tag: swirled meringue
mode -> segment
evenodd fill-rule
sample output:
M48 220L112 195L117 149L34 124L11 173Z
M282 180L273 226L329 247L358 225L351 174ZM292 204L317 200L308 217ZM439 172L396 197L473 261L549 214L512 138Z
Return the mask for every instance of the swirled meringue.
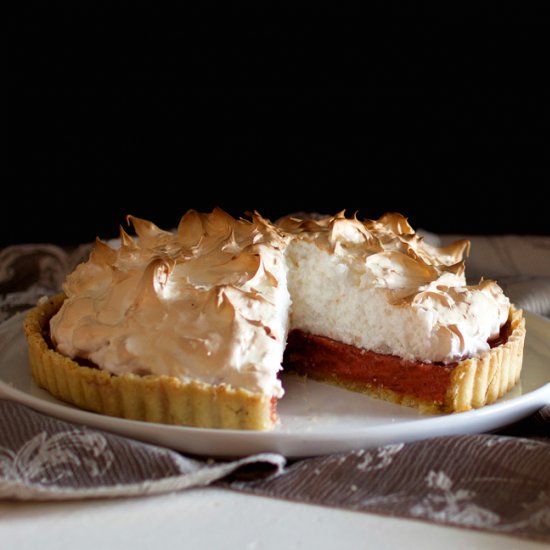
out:
M224 384L276 396L282 396L281 382L277 377L287 333L289 300L284 259L285 240L275 228L256 213L251 221L237 220L218 208L211 215L190 211L183 217L176 232L163 231L147 220L130 217L138 237L134 239L121 229L121 246L117 250L98 240L89 259L68 276L63 288L67 298L59 312L51 321L51 337L58 351L72 358L83 358L114 374L130 373L174 376L185 382L198 380L210 384Z
M400 214L387 214L379 219L360 221L343 213L318 219L287 217L273 224L254 212L249 219L236 219L219 208L208 215L191 210L182 217L176 231L164 231L149 221L129 216L137 237L133 237L121 229L119 248L97 241L89 259L68 276L64 285L66 301L50 322L51 338L58 351L70 357L85 359L114 374L130 373L173 376L181 380L227 385L278 397L284 395L278 375L289 328L297 328L375 351L420 361L449 363L488 350L488 340L498 334L508 315L509 302L496 282L484 281L474 287L465 284L463 255L469 248L466 240L442 249L427 245Z

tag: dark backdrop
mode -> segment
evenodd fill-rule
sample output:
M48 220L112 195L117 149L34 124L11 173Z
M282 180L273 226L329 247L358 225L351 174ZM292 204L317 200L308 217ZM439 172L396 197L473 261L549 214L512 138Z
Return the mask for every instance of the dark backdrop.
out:
M457 17L414 17L409 13L395 13L382 24L377 19L361 16L313 20L310 13L291 10L282 25L259 12L218 11L194 16L153 11L131 4L122 9L73 7L65 9L27 4L9 20L8 123L8 160L3 179L13 198L5 201L0 230L0 244L35 241L71 244L114 235L128 213L148 218L165 227L174 227L188 207L207 211L218 205L236 215L255 209L270 219L298 209L331 213L344 209L372 219L387 211L402 211L414 226L440 232L467 233L550 233L549 205L543 191L549 187L547 124L547 90L543 62L546 30L535 15L510 23L482 17L475 27Z

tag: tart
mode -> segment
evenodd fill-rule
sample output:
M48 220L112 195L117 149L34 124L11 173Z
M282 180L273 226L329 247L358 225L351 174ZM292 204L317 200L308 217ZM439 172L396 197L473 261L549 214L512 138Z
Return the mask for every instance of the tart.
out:
M516 310L494 280L466 285L463 257L470 243L462 240L447 248L431 247L418 236L401 214L390 213L377 220L359 220L341 213L316 219L288 216L274 224L254 212L246 219L236 219L219 208L210 213L186 212L175 231L164 231L151 222L129 216L136 238L121 229L119 247L97 240L88 260L68 275L61 295L42 299L24 321L32 374L37 383L55 396L84 409L124 418L199 427L267 430L278 424L276 406L285 393L278 373L283 369L428 412L460 412L492 403L516 385L521 371L525 326L521 310Z

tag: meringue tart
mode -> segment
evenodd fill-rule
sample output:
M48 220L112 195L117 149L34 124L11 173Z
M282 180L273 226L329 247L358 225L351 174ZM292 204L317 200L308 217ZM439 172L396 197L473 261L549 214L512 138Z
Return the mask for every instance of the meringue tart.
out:
M89 258L68 275L61 295L42 299L24 321L33 379L54 396L84 409L130 419L200 427L267 430L278 424L276 405L285 393L279 375L283 369L390 401L416 407L425 412L460 412L492 403L515 385L521 372L525 326L521 310L515 309L496 282L484 280L477 285L466 285L463 259L470 243L462 240L446 248L431 247L418 236L401 214L389 213L376 220L361 220L341 213L316 219L288 216L274 224L255 213L237 220L219 208L210 213L186 212L175 231L167 231L144 219L128 216L136 235L132 236L121 228L119 247L97 240Z

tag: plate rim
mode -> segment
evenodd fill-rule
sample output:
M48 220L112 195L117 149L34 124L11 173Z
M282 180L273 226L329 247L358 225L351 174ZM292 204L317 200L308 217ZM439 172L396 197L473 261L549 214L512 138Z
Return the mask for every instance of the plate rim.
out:
M145 439L134 434L141 429L148 433L155 429L160 430L169 436L174 435L218 439L218 445L232 439L235 444L245 442L250 447L250 441L256 442L259 448L257 452L265 452L265 444L274 452L282 452L290 457L313 456L327 452L316 452L316 445L322 447L328 442L336 443L334 452L338 452L340 443L348 441L352 437L357 440L383 432L389 432L390 439L395 431L399 432L401 428L415 431L427 425L437 428L447 425L454 418L459 418L467 424L472 419L492 418L501 414L505 415L532 403L533 411L550 402L550 380L527 393L477 409L460 413L438 415L357 427L339 428L335 431L322 432L268 431L204 428L169 425L110 416L82 409L51 396L54 401L45 400L13 386L4 379L1 361L4 349L12 344L3 334L24 318L28 309L17 313L0 324L0 398L11 399L40 412L66 421L85 425L90 428L113 432L125 437L142 440L146 443L170 447L153 441L149 437L149 433ZM550 320L543 316L532 312L524 311L527 323L531 316L550 332ZM231 452L225 456L232 457L243 456L250 453ZM184 452L191 452L179 444L172 447ZM223 453L213 451L209 456L223 456ZM507 424L495 425L494 430ZM481 433L474 430L463 433ZM526 416L532 411L528 411L520 417ZM550 351L550 340L547 347ZM416 436L413 440L422 439ZM126 435L130 431L133 435Z

